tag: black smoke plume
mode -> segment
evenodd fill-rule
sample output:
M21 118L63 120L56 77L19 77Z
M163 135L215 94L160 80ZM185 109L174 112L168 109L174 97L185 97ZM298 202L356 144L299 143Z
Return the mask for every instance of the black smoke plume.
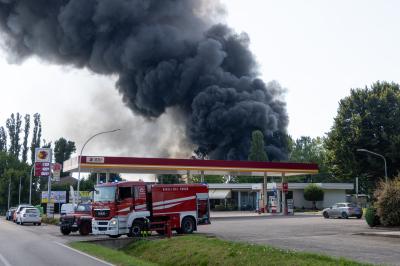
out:
M19 61L34 55L52 63L87 68L96 73L118 76L117 87L123 98L124 103L136 113L151 119L159 117L170 106L184 114L188 139L197 146L200 153L208 154L210 158L227 159L246 159L248 155L251 132L259 128L264 134L270 160L284 159L286 151L286 131L288 120L285 103L281 100L282 90L277 83L266 84L257 77L257 65L253 56L249 49L249 40L246 34L238 34L228 27L221 24L212 25L215 13L207 9L211 2L195 0L14 0L0 0L0 32L9 52Z

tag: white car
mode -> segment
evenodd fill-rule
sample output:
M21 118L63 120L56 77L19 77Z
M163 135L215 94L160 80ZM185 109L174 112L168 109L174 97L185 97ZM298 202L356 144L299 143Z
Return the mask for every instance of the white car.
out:
M34 206L26 204L20 204L15 211L13 215L13 219L12 217L13 222L17 222L17 220L21 212L24 208L34 208Z
M21 225L22 225L25 223L33 223L33 225L41 225L41 218L39 210L36 208L31 208L27 207L29 208L24 208L24 209L20 211L19 215L17 217L17 223Z

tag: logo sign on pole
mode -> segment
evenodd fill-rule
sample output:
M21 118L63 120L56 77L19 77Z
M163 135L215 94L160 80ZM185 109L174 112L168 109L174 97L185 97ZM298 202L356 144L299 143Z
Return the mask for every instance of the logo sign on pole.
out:
M50 163L52 159L52 152L51 148L36 148L35 151L35 163L38 162L45 162Z
M44 177L49 177L51 174L51 170L52 150L49 148L36 148L35 151L35 168L34 175L37 177L41 176Z

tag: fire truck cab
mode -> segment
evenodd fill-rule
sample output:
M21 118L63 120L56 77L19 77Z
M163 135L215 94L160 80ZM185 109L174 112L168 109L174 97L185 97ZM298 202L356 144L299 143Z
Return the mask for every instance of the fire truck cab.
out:
M124 182L100 184L95 186L94 199L92 213L93 217L92 224L92 232L96 235L108 235L111 237L118 237L122 235L135 236L140 236L142 232L152 230L151 225L167 222L172 230L187 234L197 230L197 225L210 223L208 188L205 184L147 184L144 182L129 182ZM157 232L162 234L166 231L158 229Z

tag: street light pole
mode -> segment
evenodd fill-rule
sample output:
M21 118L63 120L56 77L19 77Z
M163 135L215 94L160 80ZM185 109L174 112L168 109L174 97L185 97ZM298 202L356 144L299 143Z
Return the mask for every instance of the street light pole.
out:
M385 157L383 155L370 151L366 149L357 149L358 152L364 152L372 154L381 158L384 160L384 164L385 176L385 182L388 182L387 169L387 165Z
M114 130L106 131L95 134L88 139L84 144L80 152L80 154L78 158L78 176L77 193L77 203L79 203L80 197L80 181L81 163L81 159L83 151L86 145L94 138L98 136L104 134L111 133L122 130L120 129L116 129Z
M29 197L29 205L31 205L32 191L32 180L33 170L35 166L35 164L33 163L30 174L30 182Z

